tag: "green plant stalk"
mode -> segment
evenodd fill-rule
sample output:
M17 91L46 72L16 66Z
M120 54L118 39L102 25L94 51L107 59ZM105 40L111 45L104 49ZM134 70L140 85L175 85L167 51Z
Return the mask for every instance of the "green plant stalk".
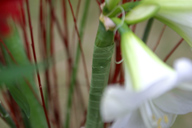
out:
M150 18L148 21L146 26L145 29L142 40L143 40L144 43L147 43L147 39L148 39L151 28L154 20L154 18Z
M72 68L72 72L71 76L70 85L68 96L67 103L67 108L66 112L67 110L64 127L67 128L69 128L70 118L71 114L72 100L73 95L74 91L74 89L76 81L78 67L80 55L81 54L80 51L80 47L79 42L76 50L76 53L75 62ZM86 0L85 3L82 19L81 20L79 32L80 36L80 40L83 40L84 33L84 29L85 27L88 14L89 7L90 3L90 0Z
M2 117L8 125L12 128L16 128L16 126L14 122L7 111L5 109L1 104L0 102L0 113Z
M86 128L101 128L103 127L103 123L101 119L100 112L100 102L103 91L106 86L108 82L111 59L111 58L113 54L114 44L114 39L113 41L114 36L112 31L106 31L105 27L104 27L103 23L100 22L99 25L95 42L93 57L92 64L92 75L91 86L89 94L89 100L87 117L86 124Z
M26 77L26 79L19 79L13 84L16 84L20 90L25 96L29 104L30 108L30 116L29 118L32 128L47 128L47 124L43 110L42 106L41 105L38 101L30 88L26 82L26 81L27 80L35 91L36 93L36 88L34 79L32 74L30 77ZM11 54L18 65L25 65L30 63L28 60L22 44L17 30L15 29L14 28L11 34L5 38L3 38L4 43L11 53ZM11 58L4 47L2 47L4 55L7 65L12 65L16 63L11 59Z

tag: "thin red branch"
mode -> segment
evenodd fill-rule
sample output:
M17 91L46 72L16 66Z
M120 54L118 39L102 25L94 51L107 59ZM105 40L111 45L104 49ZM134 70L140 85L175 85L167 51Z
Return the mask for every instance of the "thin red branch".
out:
M152 50L155 52L159 44L164 32L166 28L166 26L165 24L161 32L157 42L155 45L154 49Z
M84 127L84 126L86 122L86 120L87 110L84 111L83 119L80 125L80 128L83 127Z
M77 8L76 13L76 20L78 20L78 16L80 11L79 12L81 0L79 0L76 8ZM76 37L75 34L75 25L73 28L72 36L71 40L72 38L72 43L74 43L76 38L74 37Z
M65 33L66 43L69 44L68 42L69 40L69 32L68 28L67 15L67 9L66 0L64 0L62 1L63 11L63 17L64 25L64 29Z
M46 15L44 9L45 4L44 6L43 1L43 0L40 0L39 11L39 21L40 35L39 33L40 37L40 42L41 42L43 43L39 43L39 44L41 48L40 52L42 53L44 59L47 59L48 58L47 43L47 38L46 40L47 35L45 34L47 34L45 24L46 26ZM49 109L49 106L52 106L52 98L51 93L52 95L51 89L52 91L51 87L49 75L49 71L48 67L45 71L45 78L47 90L48 104L48 108L46 109Z
M84 54L82 46L82 42L81 41L79 32L77 26L75 15L73 10L72 5L70 0L68 0L72 14L75 26L76 32L78 36L79 46L80 46L81 54L83 60L83 64L85 72L86 82L87 80L87 86L90 87L89 85L89 81L87 68Z
M52 11L51 12L52 18L55 23L60 36L61 36L62 39L66 49L66 52L68 59L67 58L68 65L69 75L68 73L69 77L72 69L72 60L68 44L68 39L63 33L61 29L61 27L57 18L54 11L53 7L51 3L51 0L48 0L50 7Z
M51 14L50 17L51 15L50 22L50 39L51 51L51 55L53 58L53 67L52 72L53 70L53 75L54 89L53 87L54 91L53 98L54 99L53 103L54 111L55 120L58 128L61 128L62 126L60 114L60 108L59 99L58 84L56 65L55 55L54 52L55 52L54 47L54 41L53 43L54 38L53 29L54 25L53 16L53 9L52 7L50 14Z
M33 56L36 64L37 60L36 55L34 42L33 33L31 19L29 7L29 0L26 0L27 9L28 19L30 31L31 39L32 46ZM47 123L49 128L51 128L51 127L48 116L45 104L43 93L41 82L41 81L40 77L39 72L37 67L37 77L40 91L41 99L42 99L43 109L46 117Z
M116 47L116 61L118 62L122 60L121 54L120 39L120 34L118 33L117 32L115 37ZM117 79L121 69L121 65L123 64L117 64L116 62L115 67L115 71L113 76L112 83L116 83L117 81Z
M165 63L174 52L183 41L183 38L179 40L179 41L175 46L165 58L164 61Z
M136 29L136 25L138 24L136 24L132 26L132 30L134 33Z
M124 85L125 78L124 73L123 67L121 65L120 74L120 80L119 81L120 85Z
M96 0L96 1L99 6L100 12L101 14L102 10L100 5L103 4L98 1L100 0Z
M11 52L9 50L4 42L0 39L0 42L3 46L7 52L10 56L13 61L13 62L17 64L17 63Z
M3 91L3 97L10 111L10 115L12 118L17 128L19 128L19 124L16 118L18 116L16 116L14 111L14 107L15 106L11 105L10 94L9 96L8 91L4 92L6 91Z
M28 59L32 62L32 59L30 51L30 47L27 35L26 26L26 21L24 9L23 4L21 8L22 19L22 23L21 27L23 31L24 40L25 44L26 51Z

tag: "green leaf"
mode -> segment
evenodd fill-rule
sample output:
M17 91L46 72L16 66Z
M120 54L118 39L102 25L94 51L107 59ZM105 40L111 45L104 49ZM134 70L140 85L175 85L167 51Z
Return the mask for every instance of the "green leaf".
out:
M8 125L12 128L16 128L16 126L13 120L9 114L6 110L1 104L1 101L0 103L0 114L1 116Z
M20 90L25 96L30 107L30 116L29 120L32 128L48 128L47 123L43 109L42 105L39 102L35 95L37 94L35 94L37 90L34 78L33 79L33 74L29 75L25 76L26 79L25 79L19 79L14 83L10 84L10 87L14 85L17 85ZM18 66L19 65L21 66L26 65L30 65L30 63L27 57L21 40L19 36L19 34L17 30L13 28L12 30L13 30L11 34L8 36L3 38L3 40L6 46L9 50L11 54L15 60ZM6 61L6 64L10 66L15 65L15 63L11 58L4 46L2 46L3 52L4 57ZM22 76L27 72L23 70L25 73L23 73L19 72L23 75L20 76ZM33 87L31 89L28 84L29 84ZM27 79L28 83L26 83L26 81ZM31 90L33 89L34 91ZM3 75L2 73L1 75ZM14 74L15 76L15 73Z
M0 87L3 84L9 84L14 82L19 79L26 77L28 77L33 74L35 70L35 66L31 64L25 65L14 65L12 64L11 66L7 66L1 67L0 74Z
M125 17L125 22L128 24L135 24L141 22L150 18L154 16L155 16L155 14L159 11L160 7L159 5L153 4L141 4L137 6L127 13Z
M20 88L15 87L17 86L13 86L9 88L9 91L13 98L22 110L23 110L29 119L30 116L30 107L27 100L25 96L19 89Z

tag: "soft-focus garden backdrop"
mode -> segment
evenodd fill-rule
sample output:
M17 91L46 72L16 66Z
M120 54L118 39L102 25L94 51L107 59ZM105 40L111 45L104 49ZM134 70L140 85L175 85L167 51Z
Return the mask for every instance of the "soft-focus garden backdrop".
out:
M68 88L66 85L67 73L66 59L65 50L58 32L55 26L54 31L54 35L55 35L54 39L57 63L56 62L58 76L59 94L59 99L61 111L60 114L64 123L64 119L66 111L66 103ZM91 0L90 7L88 11L88 19L86 24L84 37L82 41L83 43L83 48L85 55L87 67L88 68L89 82L91 78L91 71L93 48L94 42L96 35L99 19L100 12L98 4L95 0ZM73 100L71 128L78 128L83 119L84 111L86 109L88 102L88 92L86 86L86 81L84 75L84 71L81 59L78 72L78 85L75 89L75 94ZM167 27L166 28L160 43L155 53L163 60L169 52L175 45L179 40L180 38L174 31ZM38 12L39 14L39 0L30 0L30 8L32 19L32 23L35 41L36 50L38 55L38 61L42 60L42 57L40 55L40 50L39 43L43 43L39 39ZM174 60L181 57L187 57L192 59L192 51L188 44L184 41L174 53L167 62L168 64L172 65ZM77 42L77 36L74 37L72 33L73 33L74 24L68 2L67 1L68 26L69 30L70 44L70 51L74 59ZM147 43L150 48L154 48L154 42L157 42L159 36L162 29L164 25L158 21L155 20L151 30L149 38ZM192 128L192 114L188 114L183 116L178 116L176 121L172 128ZM55 0L55 11L61 25L63 30L64 27L62 21L62 10L60 0ZM142 37L146 23L147 22L143 22L136 26L136 34L140 37ZM79 27L80 20L84 6L84 0L82 0L81 3L80 10L77 22ZM73 7L74 11L76 12L78 0L71 0ZM6 128L8 127L0 118L0 128ZM44 87L45 82L43 82L44 78L43 73L41 73L42 82ZM114 65L115 61L113 57L112 62ZM4 101L1 95L0 101ZM82 99L80 96L79 91L82 95ZM29 35L29 28L28 33Z

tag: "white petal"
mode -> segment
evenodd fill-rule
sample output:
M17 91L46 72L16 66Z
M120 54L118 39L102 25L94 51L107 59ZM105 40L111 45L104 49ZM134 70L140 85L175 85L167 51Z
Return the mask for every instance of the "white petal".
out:
M111 128L146 128L144 123L143 122L142 118L141 117L140 111L137 110L131 113L132 114L127 115L124 117L120 118L113 123Z
M175 12L171 10L169 11L160 11L156 17L158 19L170 27L175 31L188 42L191 47L192 45L192 35L191 37L192 33L192 10L188 11L179 11Z
M128 86L134 86L133 88L138 91L141 91L148 88L153 83L165 77L168 77L174 73L175 73L169 66L164 63L147 47L137 36L132 33L124 33L122 36L122 51L124 59L125 65L127 68L126 72L130 73L132 85L125 85Z
M178 82L187 83L192 85L192 61L186 58L183 58L176 60L174 64L174 67L178 75Z
M145 91L137 92L131 92L124 89L126 88L115 86L116 87L113 86L107 87L103 94L103 96L101 102L101 113L102 117L105 122L109 122L115 120L128 114L132 111L136 109L143 103L150 99L153 99L159 96L168 91L174 87L175 87L175 77L173 76L168 78L167 78L157 81L147 89L143 90Z
M179 89L175 88L177 89L174 89L155 99L153 101L155 104L156 105L164 111L169 112L167 113L178 114L185 114L191 112L192 112L192 91L188 91Z
M103 94L103 96L101 102L101 115L103 119L103 121L108 122L118 119L120 117L124 116L128 114L134 109L136 109L136 104L134 104L134 98L132 96L128 96L130 95L124 88L117 86L110 86L108 87L107 87ZM128 100L126 99L129 98Z
M163 128L167 128L171 127L174 122L176 118L176 115L175 114L171 114L163 111L158 107L155 105L154 105L152 101L149 101L142 105L140 109L142 117L147 128L155 128L159 127Z

